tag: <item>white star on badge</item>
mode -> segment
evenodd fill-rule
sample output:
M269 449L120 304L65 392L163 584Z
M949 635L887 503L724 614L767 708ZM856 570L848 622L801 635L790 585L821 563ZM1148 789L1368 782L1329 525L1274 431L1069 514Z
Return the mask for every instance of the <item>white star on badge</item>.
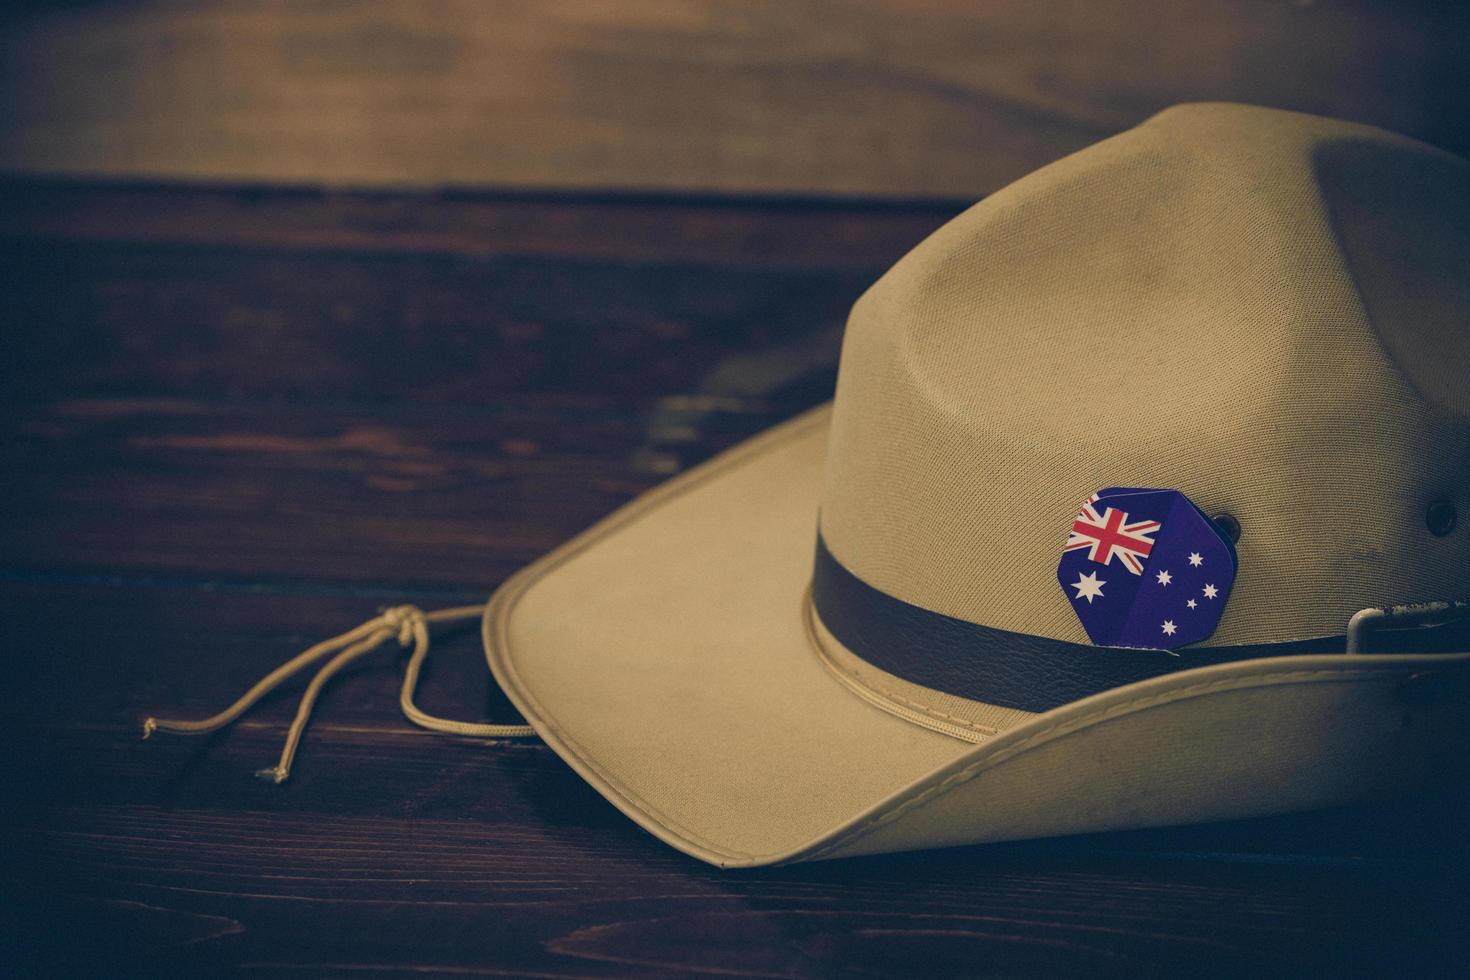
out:
M1176 627L1172 620L1166 620L1162 625L1163 632L1167 635L1173 635L1176 631Z
M1192 567L1198 567L1203 564L1203 558L1198 552L1192 552L1189 556L1188 560Z
M1197 602L1192 598L1187 601L1187 607L1191 609L1197 608Z
M1172 582L1172 578L1170 574L1167 570L1162 570L1157 575L1157 580L1159 584L1167 586Z
M1213 599L1217 596L1218 592L1217 588L1212 584L1206 584L1203 590L1204 596L1209 599Z
M1101 590L1106 580L1099 581L1096 572L1084 576L1079 573L1079 580L1071 586L1077 590L1076 599L1086 599L1090 605L1095 597L1101 597L1103 594Z

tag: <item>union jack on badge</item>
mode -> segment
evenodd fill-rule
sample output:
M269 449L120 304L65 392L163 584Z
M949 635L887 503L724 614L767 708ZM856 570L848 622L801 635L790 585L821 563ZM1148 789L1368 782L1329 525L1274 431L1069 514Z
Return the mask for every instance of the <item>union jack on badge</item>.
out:
M1205 639L1214 631L1233 585L1238 560L1232 542L1182 492L1164 489L1109 487L1090 495L1072 520L1058 568L1058 580L1090 639L1096 645L1146 649L1173 649Z
M1163 527L1158 520L1142 520L1129 523L1129 515L1120 509L1099 505L1095 499L1089 499L1075 519L1063 551L1087 549L1087 557L1091 560L1107 566L1116 557L1125 569L1135 575L1142 575L1144 561L1149 556L1154 544L1153 535Z

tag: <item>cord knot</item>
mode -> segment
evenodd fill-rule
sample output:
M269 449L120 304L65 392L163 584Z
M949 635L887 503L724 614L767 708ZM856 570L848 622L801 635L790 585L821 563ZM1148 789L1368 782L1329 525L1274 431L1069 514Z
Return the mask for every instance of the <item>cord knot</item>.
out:
M256 771L259 778L278 785L289 778L292 762L313 708L325 683L349 663L382 647L395 630L401 646L414 649L406 664L399 704L408 720L429 730L467 736L497 738L536 737L531 726L462 722L427 715L413 703L413 694L429 648L430 624L469 620L484 616L484 606L469 606L425 612L412 604L380 609L378 616L343 634L317 644L272 671L224 711L200 721L162 719L150 716L144 720L143 733L145 739L158 731L192 736L216 731L236 721L258 701L304 669L325 661L307 686L291 724L277 765Z
M397 630L397 640L402 647L407 648L413 644L416 625L425 624L427 619L423 611L416 606L409 604L384 609L380 617L389 628Z

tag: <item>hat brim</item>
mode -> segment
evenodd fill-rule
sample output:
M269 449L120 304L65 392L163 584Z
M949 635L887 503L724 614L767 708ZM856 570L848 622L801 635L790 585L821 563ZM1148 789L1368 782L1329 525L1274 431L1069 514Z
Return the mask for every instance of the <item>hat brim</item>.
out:
M1113 690L1046 712L978 745L914 724L857 696L814 653L804 618L813 557L829 412L825 406L778 426L645 495L508 580L490 600L482 629L490 668L511 700L550 747L626 815L670 845L710 863L728 867L1274 812L1364 795L1386 776L1405 776L1400 703L1394 687L1423 657L1281 657L1184 671ZM1415 739L1433 738L1442 727L1429 718Z

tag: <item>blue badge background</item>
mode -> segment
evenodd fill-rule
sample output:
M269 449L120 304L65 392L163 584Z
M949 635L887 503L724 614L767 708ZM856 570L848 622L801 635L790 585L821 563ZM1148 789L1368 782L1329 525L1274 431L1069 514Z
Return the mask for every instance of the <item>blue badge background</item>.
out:
M1127 512L1129 523L1150 519L1162 522L1141 576L1132 575L1117 559L1105 566L1088 558L1086 550L1064 553L1058 567L1058 581L1094 645L1152 649L1173 649L1203 640L1215 630L1229 596L1238 565L1233 545L1185 495L1176 491L1132 488L1108 488L1099 492L1096 507L1101 511L1110 506ZM1082 576L1094 573L1105 583L1101 594L1091 602L1078 598L1073 584ZM1196 568L1187 561L1191 551L1200 554L1204 562ZM1167 586L1157 581L1158 572L1168 570L1171 581ZM1174 623L1174 635L1163 632L1164 621ZM1206 598L1205 586L1215 586L1215 598ZM1189 598L1197 601L1194 610L1187 606Z

